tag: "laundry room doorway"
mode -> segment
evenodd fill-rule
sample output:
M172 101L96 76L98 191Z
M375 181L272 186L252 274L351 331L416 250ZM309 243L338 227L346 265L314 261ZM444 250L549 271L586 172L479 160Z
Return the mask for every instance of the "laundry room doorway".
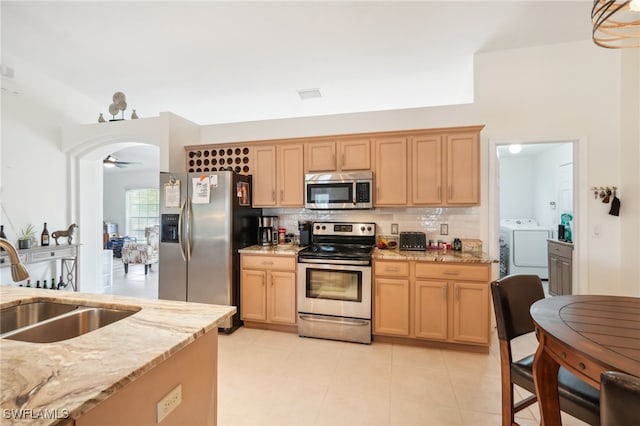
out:
M570 232L574 215L574 141L558 141L554 142L506 143L496 145L498 192L498 228L500 263L500 276L515 274L538 274L545 284L549 277L547 247L547 239L558 239L558 225L564 222Z

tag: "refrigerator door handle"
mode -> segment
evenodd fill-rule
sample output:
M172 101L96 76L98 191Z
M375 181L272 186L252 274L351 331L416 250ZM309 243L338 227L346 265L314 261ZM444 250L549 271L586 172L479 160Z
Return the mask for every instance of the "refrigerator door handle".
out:
M192 255L191 245L192 241L191 240L191 215L192 211L191 202L190 200L187 205L187 248L186 253L187 257L187 261L188 263L191 259L191 253Z
M180 208L180 211L178 223L178 242L183 260L184 261L186 261L185 253L183 245L182 236L182 229L183 215L186 201L183 201L183 202Z

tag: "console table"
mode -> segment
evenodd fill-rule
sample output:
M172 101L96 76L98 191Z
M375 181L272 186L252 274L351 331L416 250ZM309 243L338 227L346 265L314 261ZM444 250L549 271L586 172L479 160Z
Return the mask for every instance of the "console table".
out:
M61 273L65 282L73 291L77 291L77 269L78 247L77 243L69 245L59 245L41 246L28 249L18 249L17 251L22 263L26 265L37 263L60 260L61 264ZM8 255L4 252L0 252L0 267L9 267L10 263Z

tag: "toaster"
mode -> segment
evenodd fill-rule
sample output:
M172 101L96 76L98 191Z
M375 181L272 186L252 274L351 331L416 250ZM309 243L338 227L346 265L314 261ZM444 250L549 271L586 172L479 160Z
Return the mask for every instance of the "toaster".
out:
M400 232L399 250L409 250L422 251L426 250L426 237L425 233L421 232Z

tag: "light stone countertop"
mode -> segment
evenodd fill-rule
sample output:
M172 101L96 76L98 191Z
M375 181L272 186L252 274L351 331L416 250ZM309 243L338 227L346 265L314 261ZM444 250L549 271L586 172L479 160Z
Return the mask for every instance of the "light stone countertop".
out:
M103 307L141 309L133 315L101 328L71 339L52 343L30 343L0 338L0 401L2 424L21 425L49 425L65 419L32 418L44 410L66 413L74 420L123 387L199 338L235 313L236 307L162 300L150 300L128 297L18 287L0 286L0 308L37 301L51 301ZM13 418L9 410L25 408L26 412L20 419Z
M290 244L283 244L285 245L267 246L263 246L255 245L238 250L240 254L249 254L266 255L289 256L293 256L297 255L298 251L304 248L296 245Z
M447 251L437 250L415 251L407 251L395 249L381 249L375 248L373 255L373 260L395 260L406 261L411 260L415 261L436 262L467 263L495 263L498 261L491 258L487 253Z

